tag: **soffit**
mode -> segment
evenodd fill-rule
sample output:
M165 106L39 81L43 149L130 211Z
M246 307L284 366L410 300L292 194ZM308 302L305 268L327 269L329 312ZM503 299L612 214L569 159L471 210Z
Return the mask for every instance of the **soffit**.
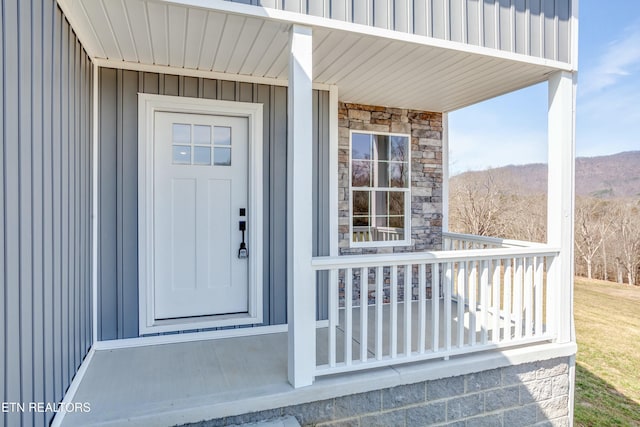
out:
M118 63L141 64L170 67L170 72L179 73L181 69L235 74L286 81L288 77L288 48L290 23L267 15L259 16L153 0L59 0L61 5L76 32L92 58ZM507 55L478 53L435 45L428 38L412 36L410 41L345 29L349 27L343 23L341 28L313 25L313 80L317 83L339 86L339 99L349 102L436 111L450 111L546 80L549 73L557 69L551 62L515 60ZM241 10L265 9L252 6L239 5ZM321 24L332 20L316 18ZM230 2L211 2L211 4L224 4Z

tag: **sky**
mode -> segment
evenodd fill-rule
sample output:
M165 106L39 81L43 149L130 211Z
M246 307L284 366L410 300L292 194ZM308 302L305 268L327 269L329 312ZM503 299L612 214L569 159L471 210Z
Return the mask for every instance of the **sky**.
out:
M576 155L590 157L640 149L640 0L579 0L579 50L576 134ZM480 170L512 164L546 163L547 151L547 84L543 83L457 111L449 113L450 173L455 174L471 170Z

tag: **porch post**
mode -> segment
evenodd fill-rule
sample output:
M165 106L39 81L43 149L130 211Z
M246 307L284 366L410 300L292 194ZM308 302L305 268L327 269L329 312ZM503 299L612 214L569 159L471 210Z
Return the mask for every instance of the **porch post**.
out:
M311 28L293 24L290 33L289 84L288 91L287 192L287 293L288 345L288 380L295 388L311 385L314 379L315 361L315 329L316 311L315 276L311 268L312 250L312 75L312 32Z
M561 249L558 258L550 268L548 280L550 290L553 294L554 308L552 317L555 321L553 327L557 334L557 342L564 343L574 341L575 335L573 328L573 275L574 223L573 216L574 210L575 160L575 73L561 71L553 74L548 81L549 98L548 111L548 191L547 240L548 244Z

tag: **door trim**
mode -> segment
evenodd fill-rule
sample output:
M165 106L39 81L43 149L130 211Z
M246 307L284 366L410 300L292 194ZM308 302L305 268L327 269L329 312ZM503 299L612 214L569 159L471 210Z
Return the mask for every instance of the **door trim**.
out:
M263 264L263 220L262 162L263 104L146 94L138 93L138 223L139 311L139 335L176 331L180 331L237 325L258 324L263 323L263 288L262 284ZM244 117L248 119L248 204L247 208L249 260L248 285L248 312L240 314L198 317L172 320L156 320L154 310L154 243L153 239L154 219L153 213L154 199L154 176L153 137L155 112L169 112Z

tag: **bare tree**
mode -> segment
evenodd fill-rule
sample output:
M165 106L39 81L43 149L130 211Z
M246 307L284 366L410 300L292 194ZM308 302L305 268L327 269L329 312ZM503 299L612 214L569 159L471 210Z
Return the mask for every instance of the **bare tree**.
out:
M455 177L450 183L450 226L452 230L465 233L543 242L546 241L546 195L539 193L532 193L522 181L509 170L497 169L481 172L472 172ZM640 277L640 201L619 198L611 199L592 198L577 198L575 216L575 259L577 273L592 278L597 277L607 280L611 271L619 283L638 284Z
M621 207L621 214L618 220L618 231L620 254L621 261L624 266L627 273L627 280L630 285L636 285L637 270L640 265L640 222L639 218L640 212L640 206L636 203L634 204L626 204Z
M450 208L452 229L460 232L485 236L497 236L504 235L504 225L500 218L504 215L505 204L501 203L506 197L496 182L491 172L488 171L482 175L482 179L478 179L475 175L460 177L450 189Z
M623 274L624 276L624 264L622 260L623 259L618 256L615 257L616 275L617 283L622 284L624 283Z
M608 203L601 200L589 198L578 198L576 201L575 222L575 245L577 253L586 264L587 276L589 279L593 279L593 263L598 253L603 246L611 228L612 218L608 213L609 209Z
M619 208L615 210L616 216L614 222L616 243L614 246L617 268L618 282L622 282L623 270L626 274L628 283L635 286L637 279L637 272L640 265L640 207L637 201L634 203L620 203Z
M513 195L510 200L511 208L507 210L505 214L506 232L506 237L515 239L541 243L546 241L546 199L545 195L523 195L517 196Z
M601 256L602 264L602 279L606 281L610 280L609 279L608 272L608 266L607 247L608 245L606 241L610 239L605 239L605 240L601 246L601 250L602 254ZM611 232L610 235L612 234Z

